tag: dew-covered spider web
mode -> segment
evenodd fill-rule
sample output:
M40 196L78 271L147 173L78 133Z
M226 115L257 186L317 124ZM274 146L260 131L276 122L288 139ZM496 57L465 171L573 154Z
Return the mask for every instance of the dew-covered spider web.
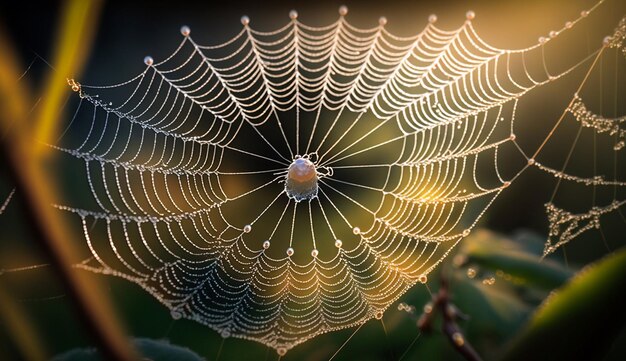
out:
M170 56L162 60L145 57L146 69L128 81L108 86L91 86L68 79L80 102L64 139L54 147L75 159L84 169L75 175L87 183L94 201L84 206L65 204L56 207L75 214L82 222L85 240L93 257L77 266L91 271L118 276L140 285L170 309L173 319L187 318L202 323L226 337L252 339L276 349L279 354L319 334L360 325L372 318L381 318L386 309L416 283L422 283L457 243L469 234L495 199L526 169L534 166L558 177L624 187L624 182L578 178L538 163L518 145L514 131L517 101L534 88L556 81L597 56L601 49L558 73L531 66L528 59L544 59L544 47L589 15L589 10L529 48L514 50L499 49L485 43L472 27L473 11L459 28L450 31L437 28L435 15L418 35L403 37L387 31L385 17L373 28L357 28L346 20L347 9L342 6L337 22L316 28L300 22L295 11L286 25L274 31L257 31L244 16L240 33L220 45L196 44L188 27L180 29L184 39ZM589 115L578 97L567 109L586 127L617 135L616 148L624 146L623 118L607 120ZM516 152L524 164L515 174L502 173L503 151ZM564 215L550 202L550 214L560 226ZM551 237L571 237L563 234L551 224Z

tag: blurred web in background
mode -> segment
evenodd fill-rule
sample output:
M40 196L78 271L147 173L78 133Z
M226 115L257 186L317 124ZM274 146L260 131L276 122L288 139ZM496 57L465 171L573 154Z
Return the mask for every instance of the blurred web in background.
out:
M615 152L622 151L626 143L626 116L610 118L590 111L579 94L583 88L584 80L559 121L559 124L566 116L572 118L579 123L579 132L571 147L569 155L560 171L535 163L538 168L556 177L558 181L550 202L546 203L545 207L549 223L548 239L544 249L544 257L554 252L560 247L588 230L595 229L600 230L601 237L607 242L601 228L600 218L608 213L617 212L622 220L626 223L626 218L620 208L626 204L626 200L618 200L618 188L626 187L626 182L618 180L619 171L617 152L613 156L613 180L609 180L604 176L598 175L588 178L581 177L565 173L565 169L570 161L571 154L575 147L583 128L588 128L593 132L594 140L594 152L596 152L596 134L607 134L612 137L612 148ZM582 184L593 187L593 207L584 213L574 213L558 207L553 202L562 180ZM626 48L624 44L626 37L626 15L621 20L612 35L606 37L603 41L604 49L612 48L626 56ZM596 205L596 187L613 188L612 202L604 205ZM594 154L594 173L596 165L596 155ZM614 78L617 90L618 75ZM596 63L595 61L587 75L592 71Z

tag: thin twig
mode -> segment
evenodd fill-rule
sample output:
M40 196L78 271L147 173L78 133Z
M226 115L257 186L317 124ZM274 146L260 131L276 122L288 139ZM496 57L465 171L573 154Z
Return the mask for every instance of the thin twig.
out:
M467 340L456 322L457 318L465 318L466 316L459 312L455 306L450 301L448 280L442 275L440 287L437 293L432 295L432 300L424 307L424 311L419 318L417 323L420 331L426 333L432 331L434 326L434 319L437 313L441 313L443 317L441 330L454 347L456 351L462 355L467 361L481 361L482 359Z

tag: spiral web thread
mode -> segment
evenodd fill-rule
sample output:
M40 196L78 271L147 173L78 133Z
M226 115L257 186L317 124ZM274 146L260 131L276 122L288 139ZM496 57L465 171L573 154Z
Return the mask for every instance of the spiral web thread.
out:
M279 354L321 333L359 325L374 317L381 318L384 310L414 284L427 282L427 275L457 243L469 234L491 203L523 170L536 163L516 143L513 128L517 100L535 87L557 80L583 62L557 75L529 70L526 57L543 57L543 47L586 16L588 12L530 48L518 50L499 50L483 42L472 27L473 12L459 29L447 31L435 27L436 17L416 36L400 37L386 31L384 17L375 28L359 29L346 21L346 8L332 25L314 28L301 23L293 11L288 25L269 33L256 30L242 17L243 28L231 41L206 47L193 41L188 27L182 27L183 41L171 56L158 63L146 56L146 70L126 82L109 86L88 86L68 80L81 99L68 132L75 144L53 146L82 163L96 209L57 206L80 217L92 258L77 266L92 271L122 277L141 286L171 310L173 319L190 318L220 332L222 336L255 340L276 349ZM299 203L285 195L284 181L287 168L297 156L312 160L319 174L319 196ZM529 164L507 180L500 172L498 151L506 147L516 150Z

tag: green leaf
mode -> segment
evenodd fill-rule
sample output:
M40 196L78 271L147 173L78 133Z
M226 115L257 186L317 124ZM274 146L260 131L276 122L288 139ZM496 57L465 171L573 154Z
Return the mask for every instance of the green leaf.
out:
M495 271L500 271L544 289L552 289L561 286L574 274L558 263L549 259L543 259L538 255L530 253L523 245L491 232L484 230L480 230L466 240L461 252L465 254L469 263L478 265L484 269L489 269Z
M530 313L532 308L525 304L505 288L501 288L496 285L484 285L480 281L467 279L463 282L456 282L453 291L453 303L463 312L470 316L467 333L476 336L476 340L482 338L501 342L522 325Z
M557 293L547 299L538 310L524 330L511 346L503 359L507 361L523 360L602 359L622 329L626 319L626 249L622 249L597 263L584 269Z

